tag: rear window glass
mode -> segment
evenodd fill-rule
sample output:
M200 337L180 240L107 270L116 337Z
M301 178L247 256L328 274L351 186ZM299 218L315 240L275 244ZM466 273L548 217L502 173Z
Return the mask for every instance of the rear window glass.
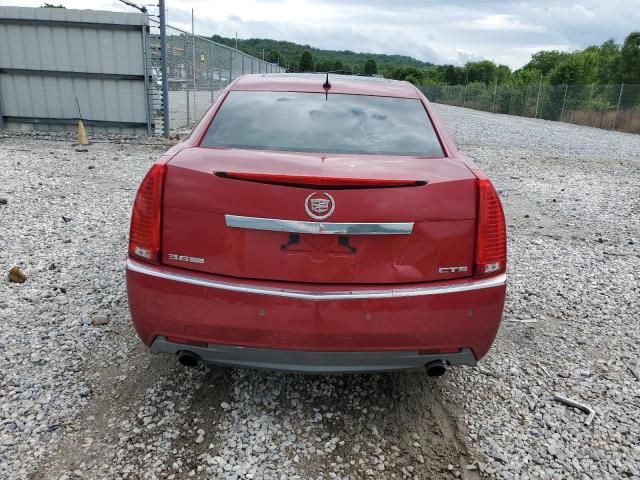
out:
M201 144L206 147L217 147L330 153L377 154L443 157L443 152L431 122L421 102L416 99L339 94L284 92L242 91L232 91L223 102Z

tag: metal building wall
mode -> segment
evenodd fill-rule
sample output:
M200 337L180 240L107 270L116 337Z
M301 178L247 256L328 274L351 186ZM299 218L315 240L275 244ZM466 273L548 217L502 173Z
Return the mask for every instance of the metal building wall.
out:
M0 127L27 129L54 130L75 128L78 117L77 98L86 128L94 132L127 133L152 134L148 89L154 87L148 76L145 58L147 47L148 17L141 13L133 13L45 8L0 7Z

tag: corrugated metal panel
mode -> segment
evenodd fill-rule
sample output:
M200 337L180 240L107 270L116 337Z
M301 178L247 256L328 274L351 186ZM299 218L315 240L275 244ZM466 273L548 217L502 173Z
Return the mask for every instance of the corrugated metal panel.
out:
M146 28L148 21L146 14L136 13L40 8L0 7L0 69L5 69L0 75L0 110L5 117L53 119L74 119L78 117L76 102L77 97L84 118L88 120L144 124L146 132L147 112L147 96L144 83L143 44L142 28ZM65 78L65 72L100 74L136 75L140 79ZM11 72L10 69L38 70L42 72ZM137 131L141 129L116 127L117 131ZM38 128L46 128L46 122L38 122ZM88 127L95 131L106 127ZM56 123L51 128L61 128ZM69 22L82 22L75 25Z
M122 80L79 79L18 75L0 75L0 91L14 93L10 95L3 95L3 115L8 116L54 118L78 118L78 112L75 98L77 98L84 118L110 121L146 123L146 117L144 83L140 81Z

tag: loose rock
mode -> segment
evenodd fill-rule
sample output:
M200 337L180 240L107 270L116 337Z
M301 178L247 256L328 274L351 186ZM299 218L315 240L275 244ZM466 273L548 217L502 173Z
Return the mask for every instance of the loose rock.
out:
M13 283L23 283L27 280L27 276L18 266L14 266L9 270L8 277L9 281Z
M97 326L102 326L107 325L110 321L110 319L108 315L104 314L97 314L99 315L94 315L91 319L91 321L92 325Z

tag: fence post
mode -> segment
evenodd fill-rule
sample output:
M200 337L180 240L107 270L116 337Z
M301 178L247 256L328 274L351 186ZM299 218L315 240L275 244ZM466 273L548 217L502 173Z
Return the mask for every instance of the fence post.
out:
M568 89L568 85L569 84L565 85L565 89L562 106L560 118L560 121L563 121L563 118L565 109L567 94Z
M145 100L146 114L147 132L147 136L151 136L151 114L150 99L149 76L149 63L148 54L147 31L148 25L144 24L142 26L143 61L143 69L145 89Z
M213 42L210 46L210 58L209 65L210 87L210 100L212 104L214 100L214 96L213 67L214 49L214 45Z
M232 49L230 49L230 60L229 79L229 84L232 80L233 74L233 62L234 50Z
M486 96L485 94L485 99L486 101L484 105L483 111L488 112L489 110L488 106L489 98L489 89L489 85L486 85L485 88Z
M0 129L1 131L4 127L4 124L2 108L2 98L0 94Z
M163 134L165 138L169 138L170 134L169 125L169 119L168 84L167 58L166 25L166 17L165 0L159 0L159 10L160 32L161 54L162 86L162 104L163 126ZM0 129L2 126L2 117L0 111Z
M590 123L591 115L592 111L593 113L592 105L593 93L595 84L591 84L591 87L589 100L588 105L589 113L588 118L585 124L586 125L588 125Z
M244 76L244 57L245 59L244 55L241 55L241 72Z
M466 101L467 91L468 85L468 81L465 85L463 100L462 107L465 107Z
M185 76L186 98L186 105L187 125L191 124L190 123L190 100L189 87L188 62L187 58L188 44L187 35L185 32L184 37L184 56Z
M511 115L512 106L513 92L512 90L510 94L509 107L509 113L507 114Z
M537 118L538 112L539 103L541 90L542 77L542 73L540 76L540 77L538 93L537 97L536 104L535 118Z
M193 115L195 122L198 118L196 107L196 95L197 91L196 78L196 45L195 41L194 20L194 10L192 7L192 50L193 86Z
M624 89L624 83L621 83L621 86L618 99L615 118L614 123L614 130L617 130L617 124L620 107L623 93Z
M497 79L494 86L494 94L493 99L492 112L495 113L495 109L497 92Z

